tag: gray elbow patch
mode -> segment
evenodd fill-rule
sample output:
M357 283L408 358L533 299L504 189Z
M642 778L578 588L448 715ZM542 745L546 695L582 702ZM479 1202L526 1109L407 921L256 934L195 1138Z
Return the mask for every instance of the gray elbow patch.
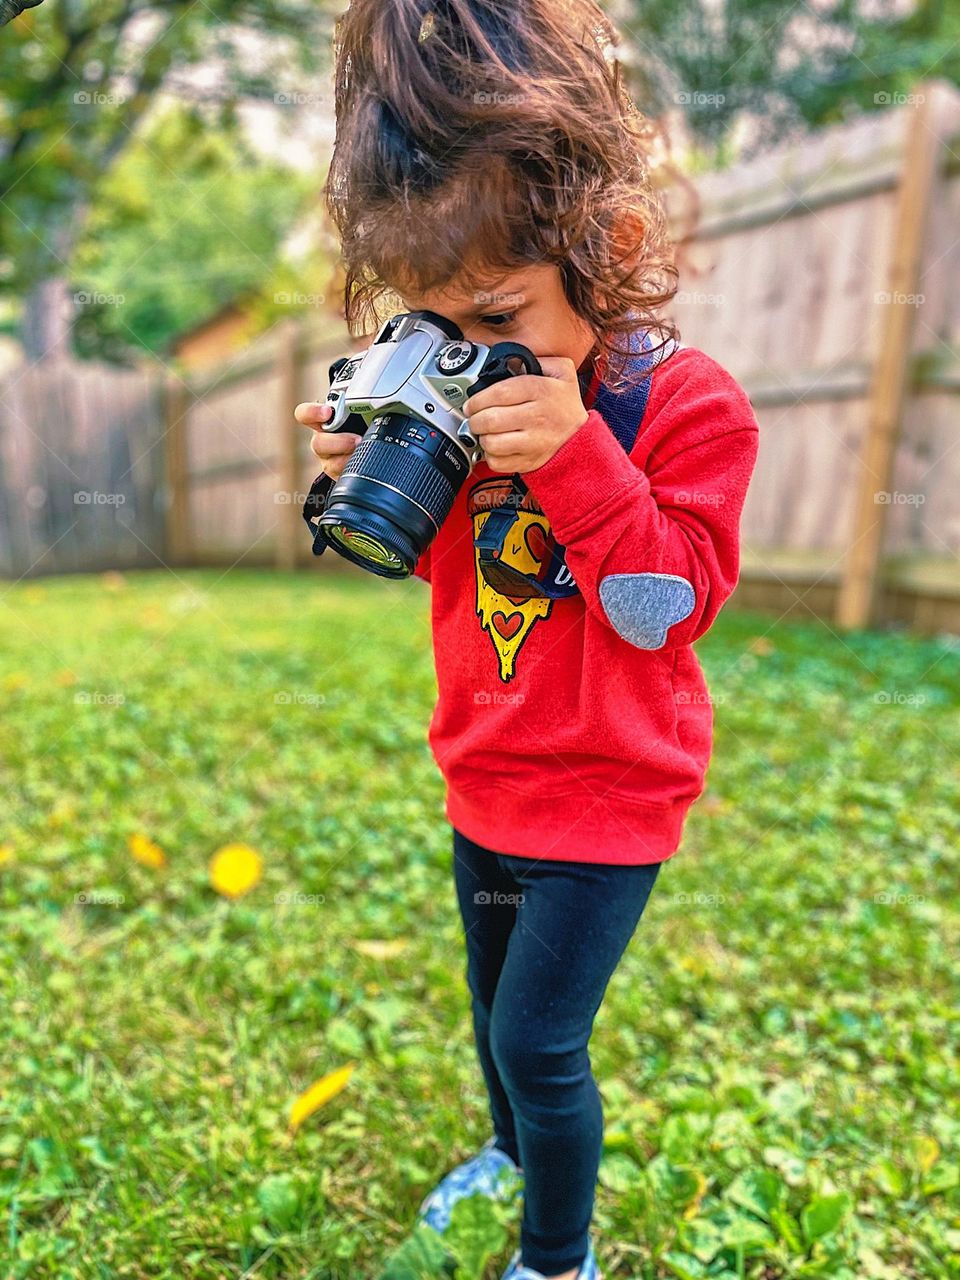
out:
M676 575L655 573L609 574L600 583L599 596L610 623L622 638L641 649L659 649L666 643L668 628L690 616L696 603L695 589L686 578Z

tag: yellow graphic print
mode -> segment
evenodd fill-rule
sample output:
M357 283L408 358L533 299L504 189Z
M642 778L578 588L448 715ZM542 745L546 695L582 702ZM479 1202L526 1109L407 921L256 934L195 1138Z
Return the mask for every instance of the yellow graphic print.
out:
M549 616L553 602L549 597L532 595L528 589L525 594L507 595L491 586L481 572L479 551L475 547L476 609L482 628L488 633L498 657L500 679L505 683L514 678L518 653L537 620ZM510 528L503 546L501 562L526 574L535 574L550 559L553 543L549 522L531 494L527 493L518 505L518 518ZM467 510L472 520L474 539L478 535L491 511L508 500L513 500L512 477L502 476L482 481L474 486L468 495Z

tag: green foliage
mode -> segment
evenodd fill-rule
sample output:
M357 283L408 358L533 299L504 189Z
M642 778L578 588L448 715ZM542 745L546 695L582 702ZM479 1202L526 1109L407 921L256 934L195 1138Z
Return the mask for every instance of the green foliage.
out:
M492 1260L506 1249L508 1242L508 1226L516 1226L517 1210L476 1193L454 1204L449 1225L442 1238L429 1226L418 1224L412 1233L388 1259L379 1280L431 1280L435 1277L451 1277L455 1280L481 1280L489 1274L488 1267ZM519 1180L512 1174L503 1180L519 1190Z
M427 1225L417 1227L388 1260L381 1274L381 1280L428 1280L450 1274L450 1261L446 1246L440 1236Z
M251 295L269 282L280 244L315 185L313 178L256 156L235 132L210 133L195 110L174 107L146 128L142 137L131 143L100 186L71 270L79 293L92 299L77 320L77 347L82 354L110 354L135 345L161 356L173 337L205 319L239 294Z
M418 1202L446 1171L480 1146L490 1125L472 1036L442 788L424 736L435 692L426 587L360 577L231 572L51 580L5 588L0 679L0 1035L0 1273L12 1280L82 1280L111 1276L196 1280L253 1274L260 1280L354 1280L359 1276L493 1280L516 1243L519 1209L464 1202L445 1247L423 1229L410 1238ZM590 1047L606 1117L594 1227L607 1280L830 1278L836 1280L960 1277L957 946L960 831L960 651L953 641L792 625L728 611L697 648L715 700L716 746L707 789L610 985ZM207 879L210 854L231 840L252 844L264 858L263 881L237 902L220 900ZM288 1106L311 1083L350 1060L359 1065L345 1090L290 1134ZM130 835L148 835L168 857L159 870L131 859Z
M941 3L859 5L849 0L814 7L797 5L790 0L727 0L721 7L707 0L657 6L645 0L610 0L609 8L621 22L627 43L626 59L638 100L647 113L681 112L708 165L722 166L728 160L731 129L740 113L749 113L753 149L763 149L799 131L833 124L860 113L887 109L915 90L918 81L932 76L960 85L960 7Z
M76 244L95 203L101 183L166 101L189 105L198 129L232 147L242 105L276 102L278 93L296 93L322 86L329 73L332 14L341 7L327 0L306 4L299 0L153 0L135 5L124 0L76 0L34 7L4 28L0 55L0 294L25 298L24 308L35 320L46 303L33 287L51 277L65 284ZM273 243L277 214L289 209L299 184L287 174L277 190L264 193L276 171L263 163L264 178L242 171L237 192L224 182L218 192L194 180L162 232L165 243L154 258L159 265L206 266L190 247L176 260L176 224L187 237L199 233L203 248L215 244L217 228L240 262L236 274L242 284L249 271L250 254L260 254L265 274L273 268L259 246ZM182 308L183 278L170 301L161 295L159 318L148 315L148 298L129 277L140 265L132 255L135 231L124 233L124 295L131 285L147 329L140 341L148 345L166 332L165 322ZM110 355L117 347L118 313L102 311L107 302L88 314L80 336L83 349ZM127 170L129 201L119 192L121 222L157 220L160 210L151 216L152 182L138 188L138 177ZM197 281L198 304L218 295L227 266L223 251L215 247L211 276ZM162 208L169 208L179 157L156 175ZM264 228L249 217L258 194L264 196ZM201 194L207 197L209 230L201 215ZM69 279L69 292L85 292L83 284ZM247 247L242 253L234 233L241 230ZM104 262L103 273L114 277L118 272ZM101 228L110 217L101 204ZM97 291L110 300L118 291Z
M266 1178L257 1190L257 1199L269 1226L281 1232L292 1225L298 1216L300 1206L300 1192L296 1181L291 1175L279 1174Z

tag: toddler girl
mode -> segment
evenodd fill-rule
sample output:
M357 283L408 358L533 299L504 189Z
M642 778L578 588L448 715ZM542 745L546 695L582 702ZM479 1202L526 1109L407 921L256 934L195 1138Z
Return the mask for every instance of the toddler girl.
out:
M539 357L544 376L515 376L473 395L464 408L484 452L415 572L430 583L438 698L428 737L444 779L478 1057L489 1097L492 1134L474 1157L447 1175L421 1206L421 1218L442 1233L463 1195L497 1195L504 1168L523 1176L521 1241L503 1280L596 1280L599 1274L590 1226L602 1140L601 1102L587 1052L592 1026L609 980L635 930L660 868L678 849L686 813L703 788L712 740L712 707L692 644L708 629L738 580L740 514L757 451L758 427L746 394L714 359L679 342L676 328L655 314L675 293L677 274L648 166L652 131L621 84L614 29L591 0L355 0L337 25L337 137L325 194L344 246L346 316L352 332L370 332L390 312L429 309L457 323L468 339L489 345L506 338L526 345ZM312 448L335 478L360 437L316 431ZM318 429L330 410L309 403L297 407L298 421Z

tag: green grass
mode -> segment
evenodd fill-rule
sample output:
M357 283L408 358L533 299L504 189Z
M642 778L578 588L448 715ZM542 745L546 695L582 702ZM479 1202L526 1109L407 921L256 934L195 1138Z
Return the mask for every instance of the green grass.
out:
M0 845L9 846L0 873L0 1273L3 1277L318 1280L377 1276L410 1228L418 1202L444 1171L488 1136L482 1079L474 1057L442 791L425 739L434 690L426 587L356 578L213 572L0 585ZM665 869L599 1014L590 1052L605 1100L606 1145L594 1224L607 1280L664 1277L960 1277L957 958L960 821L960 648L948 641L830 630L728 612L698 647L716 702L716 744L707 793L691 814L682 851ZM237 903L218 897L207 879L210 854L231 840L251 843L264 857L264 880ZM458 1235L461 1277L498 1276L516 1237L476 1211ZM285 1118L292 1099L317 1078L350 1060L360 1064L347 1089L290 1136ZM153 872L130 859L127 838L147 834L167 851L167 868ZM358 953L356 940L401 938L407 949L387 960ZM395 1259L390 1275L430 1274Z

